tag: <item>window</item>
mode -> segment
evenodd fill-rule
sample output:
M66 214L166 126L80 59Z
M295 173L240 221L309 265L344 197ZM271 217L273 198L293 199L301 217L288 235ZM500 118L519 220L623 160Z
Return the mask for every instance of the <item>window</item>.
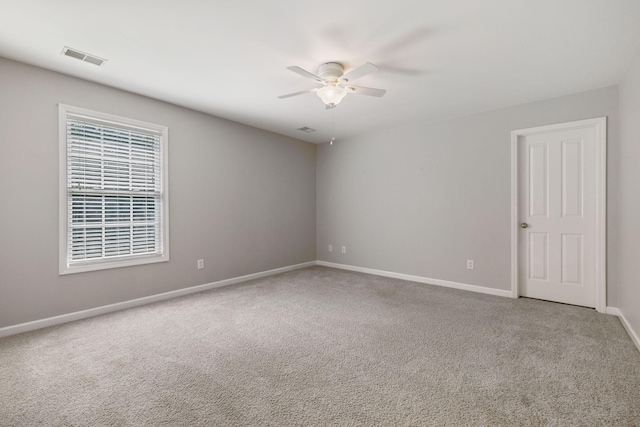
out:
M60 274L80 272L166 261L169 259L168 232L167 147L168 131L165 127L60 104L59 108L60 140Z

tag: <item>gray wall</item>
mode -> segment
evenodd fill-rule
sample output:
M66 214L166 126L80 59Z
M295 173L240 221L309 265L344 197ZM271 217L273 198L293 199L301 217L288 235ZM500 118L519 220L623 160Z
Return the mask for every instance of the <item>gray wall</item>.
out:
M601 116L608 116L608 306L619 306L638 331L640 327L640 287L635 285L640 269L637 259L640 254L634 213L640 208L637 134L640 128L640 61L637 57L620 89L621 124L618 119L618 87L611 87L441 122L420 124L317 147L313 145L151 99L0 58L0 289L0 328L16 324L317 259L345 264L508 290L510 285L510 130ZM62 276L58 275L58 154L57 103L64 103L170 126L171 262ZM475 259L476 270L465 270L466 259ZM195 269L197 258L205 258L206 270ZM348 247L348 254L340 254L342 244ZM334 252L328 253L327 244L334 244ZM624 234L618 236L618 219Z
M308 143L270 133L158 101L0 58L0 327L7 326L234 277L315 260L316 188L316 147ZM169 126L169 168L171 261L163 263L62 276L58 276L58 102ZM196 270L197 258L205 259L205 270Z
M430 124L421 124L336 142L333 146L325 145L318 148L317 181L317 258L325 261L506 290L510 289L510 134L511 130L604 116L608 116L608 214L611 219L608 223L608 305L617 305L617 206L618 90L615 86ZM475 270L466 270L466 259L475 259ZM343 255L337 247L347 245L347 253ZM334 245L333 253L326 250L329 243Z
M618 306L636 334L640 334L640 226L638 221L640 209L640 51L639 49L625 77L620 85L620 114L621 118L620 135L620 160L619 164L620 194L619 224L620 232L620 256L619 263L620 297Z

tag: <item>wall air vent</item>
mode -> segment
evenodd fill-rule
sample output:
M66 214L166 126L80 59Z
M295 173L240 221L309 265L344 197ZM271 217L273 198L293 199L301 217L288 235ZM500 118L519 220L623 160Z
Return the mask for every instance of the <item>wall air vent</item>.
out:
M72 48L65 46L61 53L66 56L81 60L98 66L102 66L107 60L87 53L82 52Z
M305 126L305 127L298 128L298 130L309 133L314 132L317 130Z

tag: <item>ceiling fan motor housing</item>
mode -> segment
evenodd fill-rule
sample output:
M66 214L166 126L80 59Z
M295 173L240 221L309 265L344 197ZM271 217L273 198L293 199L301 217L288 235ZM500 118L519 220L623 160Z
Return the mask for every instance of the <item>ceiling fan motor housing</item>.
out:
M318 75L325 80L330 82L332 81L337 83L340 78L344 75L344 70L342 64L334 62L331 62L323 64L319 67Z

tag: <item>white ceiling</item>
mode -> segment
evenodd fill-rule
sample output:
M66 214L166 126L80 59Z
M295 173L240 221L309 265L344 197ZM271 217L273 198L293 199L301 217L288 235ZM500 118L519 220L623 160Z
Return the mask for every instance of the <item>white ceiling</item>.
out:
M301 0L103 0L0 0L0 56L2 56L188 107L267 130L316 143L328 142L333 134L332 123L334 113L336 139L399 127L410 123L435 121L616 84L620 81L640 39L640 0L340 0L309 1ZM313 87L315 83L285 69L294 64L315 73L320 63L341 62L347 70L371 61L381 70L356 81L358 85L387 89L384 98L349 95L334 110L327 110L314 93L287 99L276 99L280 95ZM102 68L59 54L65 45L109 60ZM309 134L296 130L304 125L319 130Z

